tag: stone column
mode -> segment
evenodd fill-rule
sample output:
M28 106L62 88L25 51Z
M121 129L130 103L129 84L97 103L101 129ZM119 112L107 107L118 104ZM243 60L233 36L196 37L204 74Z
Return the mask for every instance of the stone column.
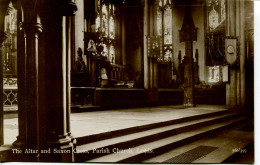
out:
M2 45L5 39L6 39L6 35L4 31L4 21L6 12L8 7L9 1L10 0L4 0L0 2L0 58L1 56L0 63L0 90L2 93L0 95L0 144L1 146L4 142L4 134L3 123L4 125L3 118L4 120L3 113L3 62L2 49Z
M121 43L122 47L122 52L121 50L122 54L122 61L121 59L120 64L125 65L127 64L126 55L126 21L128 21L124 18L126 18L126 13L125 15L126 11L126 9L123 5L122 9L125 10L121 12L122 14L121 19L122 17L122 30L121 32L122 36L121 41L122 39L122 45Z
M145 0L144 3L144 20L143 24L144 32L143 30L144 34L143 33L144 37L144 58L143 56L144 60L144 88L147 89L149 88L149 63L147 51L147 36L149 31L149 27L148 23L149 25L148 14L149 16L148 11L149 11L148 6L148 0Z
M245 88L245 59L246 53L245 46L246 48L245 39L246 41L245 36L245 1L241 0L243 1L240 1L240 21L241 19L240 28L240 32L241 36L240 41L241 39L240 46L240 78L241 84L241 106L244 107L245 105L245 93L246 95Z
M27 103L25 88L26 90L25 81L25 55L25 51L24 32L20 29L20 25L18 22L22 22L22 20L21 1L17 1L15 7L16 5L17 12L17 30L17 77L18 83L17 81L18 87L18 129L19 133L18 134L17 139L13 144L14 147L22 148L26 143L26 131L23 130L26 128L26 120L24 120L26 117L26 101Z
M237 103L237 86L236 75L237 70L233 67L231 67L230 70L230 75L229 80L230 78L230 83L226 85L226 104L231 108L232 108L236 107ZM236 36L236 4L235 6L236 1L234 0L228 0L227 3L227 15L226 32L226 36Z
M234 65L230 65L230 83L226 85L226 102L227 106L233 109L240 110L244 109L245 101L245 18L244 3L246 3L242 0L231 0L227 1L227 15L226 32L226 36L229 37L237 37L238 46L239 52L238 50L239 55L235 54L238 58L238 62Z
M72 17L67 17L66 20L66 36L64 37L66 40L66 54L64 56L66 57L65 61L66 60L66 80L66 97L67 105L66 103L67 109L67 115L66 113L67 119L67 130L69 137L71 134L70 126L70 122L71 104L71 99L70 86L71 78L70 74L71 72L71 57L73 49L72 48ZM66 37L67 35L67 39Z
M18 49L18 67L19 69L18 74L19 104L18 116L19 120L19 134L16 141L12 144L16 147L19 147L25 151L25 149L38 150L40 149L40 124L39 115L40 111L39 104L39 59L39 35L42 31L42 26L37 11L33 10L35 3L32 1L21 1L21 4L17 4L18 6L22 5L23 13L22 22L20 25L20 32L18 32L18 46L22 45ZM35 161L39 160L39 153L35 153L27 154L21 159ZM24 38L21 40L21 33L23 33ZM19 20L21 16L19 12L18 16ZM25 46L23 48L23 42Z
M23 160L32 161L73 161L73 147L71 142L70 127L70 71L71 39L71 17L76 10L76 4L72 1L61 2L53 1L36 1L26 0L21 2L23 15L21 27L24 34L24 53L18 47L18 61L23 63L18 66L20 70L18 74L20 79L18 83L19 94L24 100L19 99L19 105L23 105L21 110L19 106L19 136L13 146L22 148L24 154L26 149L32 149L38 151L36 154L25 154ZM49 153L42 153L41 150L45 150ZM35 6L41 6L39 8Z
M45 95L43 100L45 104L45 108L43 110L45 113L46 124L45 141L45 147L47 149L51 149L52 154L42 154L42 161L67 161L69 162L74 160L73 155L73 148L71 132L70 131L70 71L71 47L71 19L74 15L77 8L73 0L69 2L50 2L54 4L50 8L50 12L43 13L44 20L43 24L46 28L43 34L44 36L44 61L48 61L42 67L45 71L45 75L42 75L45 82L44 88L45 90ZM46 6L49 6L46 2ZM48 48L52 47L52 49Z
M193 62L193 41L196 41L197 39L197 27L196 29L192 18L192 16L189 8L187 5L182 27L180 31L180 42L185 42L185 47L184 66L184 106L189 107L195 106L194 93L194 74L193 69L194 71Z

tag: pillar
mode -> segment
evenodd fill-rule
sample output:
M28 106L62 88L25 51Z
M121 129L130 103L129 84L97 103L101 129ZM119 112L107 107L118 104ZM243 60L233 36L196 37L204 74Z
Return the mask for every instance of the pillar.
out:
M243 1L240 1L240 21L241 19L240 28L240 33L241 35L240 42L241 40L240 45L240 75L241 93L240 91L241 97L241 106L244 107L245 105L245 72L245 63L246 51L245 49L246 45L245 40L246 42L245 35L245 1L241 0Z
M18 62L23 62L23 64L19 64L18 68L22 70L18 72L18 78L21 78L18 83L19 94L18 98L21 94L21 98L26 99L24 100L19 99L19 103L21 103L21 112L19 108L18 118L19 116L19 134L16 141L12 144L16 147L20 147L25 153L25 149L39 150L40 144L40 139L39 134L40 128L39 111L40 113L39 104L39 59L39 35L42 31L42 25L40 21L39 16L36 10L33 10L34 4L33 2L21 1L22 12L23 12L22 22L20 25L24 37L23 39L19 38L18 41L23 42L25 46L17 49L25 48L23 49L24 54L18 54ZM25 161L29 157L30 160L35 161L39 160L39 153L34 153L29 155L25 156ZM21 77L21 73L24 73L23 77ZM19 50L18 53L22 53ZM23 81L21 84L21 80Z
M18 28L17 33L17 70L18 98L18 126L19 126L17 139L13 144L14 147L21 148L26 145L26 131L24 131L24 128L26 128L26 123L24 119L26 118L26 101L27 103L25 88L26 90L25 81L26 76L25 71L25 51L24 32L21 30L19 30L20 24L18 23L23 21L22 20L21 1L17 1L15 7L16 5L17 13L17 23Z
M239 48L238 55L238 63L239 64L230 66L230 78L229 76L230 83L226 85L226 105L231 108L236 110L243 109L245 104L245 19L244 21L245 17L244 1L242 0L234 1L236 0L230 0L228 1L227 2L227 15L226 32L226 36L237 37L238 39L238 50Z
M4 30L4 24L5 14L7 10L9 2L9 0L5 0L0 2L0 58L1 56L0 63L0 90L2 93L0 95L0 145L4 144L4 131L3 127L4 124L3 119L4 121L3 110L3 60L2 49L2 45L6 37Z
M144 61L144 88L147 89L148 89L149 85L149 63L147 49L147 36L149 33L149 22L148 17L149 19L148 14L149 16L148 11L149 13L148 4L148 0L144 0L144 20L143 24L144 32L143 30L144 34L143 33L144 37L144 57L143 55Z
M122 42L121 46L122 44L122 52L121 50L122 54L122 61L120 61L120 64L125 65L127 64L126 55L126 21L125 17L126 19L126 13L125 15L126 11L126 9L124 6L122 7L124 11L120 12L123 14L121 15L122 21L122 30L121 32L122 36L121 40Z
M230 83L226 85L226 103L229 107L233 107L232 108L236 106L236 98L237 94L236 85L236 69L232 68L230 68L230 75L229 80L230 78ZM226 31L226 35L229 36L235 36L236 34L236 25L235 20L236 22L236 16L235 18L236 13L235 10L236 10L235 6L235 2L234 0L230 0L228 1L227 2L227 18Z
M35 154L25 154L23 159L27 161L49 161L53 162L68 161L73 161L73 152L72 137L70 131L70 66L72 38L71 29L71 18L76 10L76 6L74 1L59 2L50 0L42 1L37 1L25 0L21 1L22 15L22 21L21 28L24 35L23 44L24 42L24 50L20 52L20 46L18 49L18 61L22 63L18 66L20 70L18 75L22 79L18 79L18 86L19 94L18 98L24 98L24 100L19 100L19 108L18 113L19 119L19 135L16 142L12 145L21 148L24 154L25 150L32 149L38 152ZM41 150L50 150L50 154L42 153ZM21 110L20 105L23 105ZM65 153L60 150L65 150Z
M42 16L43 24L45 28L43 34L43 41L42 45L44 54L42 60L46 62L40 66L44 73L41 78L44 82L41 93L45 93L41 101L46 105L42 110L43 117L41 119L44 123L43 119L46 120L45 124L46 128L42 137L42 149L51 149L52 154L41 154L41 161L55 161L53 162L65 161L70 162L74 160L72 137L70 127L70 72L72 48L72 28L71 28L73 17L77 8L74 1L59 2L53 1L44 4L50 8L50 11L45 12ZM65 153L53 153L56 151L62 151ZM52 49L48 48L52 47Z

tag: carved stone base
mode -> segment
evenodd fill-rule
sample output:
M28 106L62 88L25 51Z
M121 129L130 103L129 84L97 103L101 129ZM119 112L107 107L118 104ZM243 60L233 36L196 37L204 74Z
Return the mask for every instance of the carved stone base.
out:
M195 107L195 105L193 104L187 103L189 104L183 104L185 108L186 107Z
M26 144L25 139L19 136L17 136L17 140L12 143L13 147L18 148L24 148Z
M40 161L55 162L73 162L74 160L74 148L71 138L67 137L65 138L63 138L56 141L50 141L46 147L40 151Z

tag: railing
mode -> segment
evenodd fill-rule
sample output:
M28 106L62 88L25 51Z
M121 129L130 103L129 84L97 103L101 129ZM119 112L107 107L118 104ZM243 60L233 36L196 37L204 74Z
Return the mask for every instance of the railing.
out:
M120 81L121 81L125 80L126 74L125 76L126 72L126 67L122 65L115 64L111 64L112 68L111 73L111 80Z
M4 78L3 81L3 92L4 96L3 100L4 106L13 106L18 104L18 93L17 82L17 78Z

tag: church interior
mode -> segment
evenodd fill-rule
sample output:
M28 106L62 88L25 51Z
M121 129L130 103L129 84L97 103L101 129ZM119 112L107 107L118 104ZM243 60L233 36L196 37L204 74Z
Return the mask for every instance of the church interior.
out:
M254 0L54 0L0 0L0 54L2 58L0 62L0 87L3 91L0 98L0 161L82 162L142 162L177 163L235 163L247 150L252 164L254 146ZM206 146L205 142L217 140L224 145L226 140L232 141L235 135L242 137L239 146L220 151L220 146ZM227 153L227 157L216 160L209 156L219 157L218 152ZM148 141L150 145L142 150L133 151L136 146L148 145ZM199 156L194 153L199 151L206 151ZM206 140L200 140L208 136L213 138ZM189 161L187 155L192 155ZM122 159L115 159L116 155ZM131 140L130 135L136 138ZM169 142L166 146L167 137ZM201 129L196 131L196 127Z

